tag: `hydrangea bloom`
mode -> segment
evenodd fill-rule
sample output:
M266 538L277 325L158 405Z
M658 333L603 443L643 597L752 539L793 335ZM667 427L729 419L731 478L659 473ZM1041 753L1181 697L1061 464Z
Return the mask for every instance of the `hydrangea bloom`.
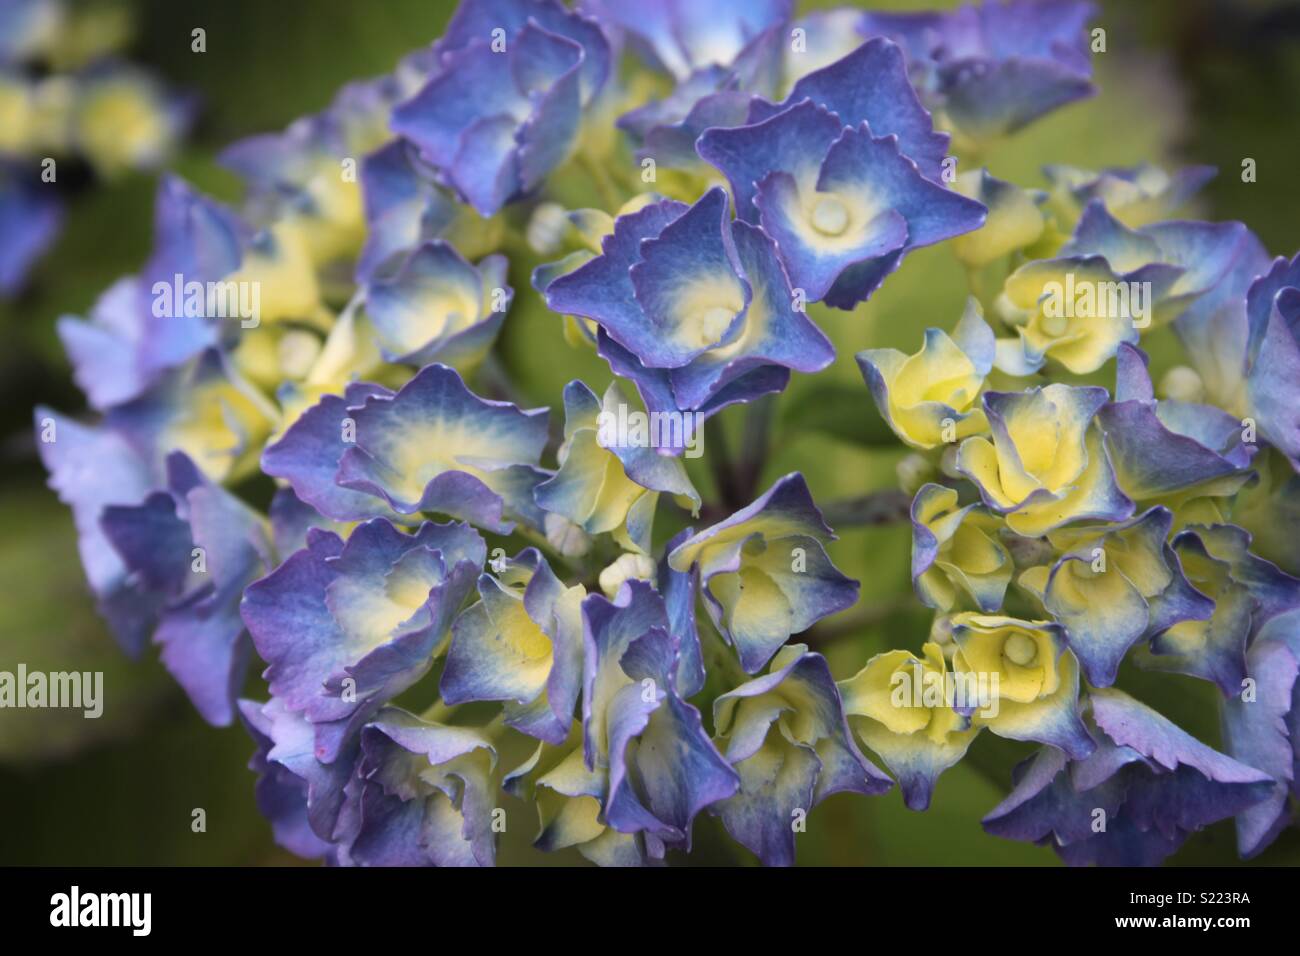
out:
M1091 92L1086 2L1011 0L935 14L794 13L791 3L465 0L442 38L381 77L346 86L323 112L232 146L222 158L248 188L232 208L167 175L156 197L154 246L145 264L57 328L95 421L37 409L35 428L51 485L72 511L89 588L125 650L138 654L150 640L204 719L222 725L239 716L255 743L256 800L282 847L337 865L491 865L513 850L501 820L520 800L538 815L534 847L605 865L661 865L727 836L768 865L793 864L799 835L830 794L883 795L895 781L911 810L945 799L937 784L985 730L1030 755L982 822L990 834L1050 846L1069 863L1156 864L1205 826L1235 817L1241 856L1260 855L1290 822L1300 741L1300 564L1285 538L1300 470L1300 259L1272 258L1243 224L1168 220L1209 176L1207 170L1048 168L1046 192L970 167L971 151ZM873 295L916 248L946 242L971 281L965 311L950 331L927 327L916 354L857 340L856 402L810 390L774 411L794 372L830 378L844 329L824 307L852 310ZM812 467L779 476L771 425L805 428L812 394L845 436L898 437L900 490L836 501ZM54 220L0 165L1 248L0 290L12 288ZM1222 754L1131 695L1133 688L1197 678L1223 720ZM860 525L895 521L911 532L910 567L862 586ZM555 393L537 397L511 336L546 309L563 320L543 329ZM928 634L873 627L886 577L934 614ZM38 34L18 20L0 35L0 57L24 56ZM108 102L87 102L84 143L101 142ZM213 308L223 295L257 289L259 304L245 315ZM262 658L264 688L241 700L251 654ZM0 80L0 114L27 117L8 80ZM148 143L120 142L104 166L149 154ZM1185 350L1176 367L1142 336L1169 324L1158 343ZM100 92L124 109L137 102L116 86Z
M1094 5L1083 0L999 0L978 5L968 4L948 13L866 14L862 32L894 37L908 51L913 77L933 107L944 112L964 138L979 142L1012 133L1052 110L1093 93L1085 27L1094 14Z
M260 655L268 662L266 676L272 693L294 711L302 713L316 730L316 754L329 763L352 735L380 706L414 683L431 667L433 650L443 643L456 613L487 556L483 539L468 525L425 523L412 534L404 534L386 519L377 518L359 525L346 541L326 530L309 534L307 547L290 556L272 573L247 590L242 611Z
M528 760L508 774L503 785L507 793L536 802L541 829L533 845L550 853L573 847L586 859L601 866L642 866L648 863L644 838L640 832L622 832L601 819L601 810L606 791L604 772L586 767L580 742L575 748L571 739L565 747L551 748L541 743Z
M606 24L628 33L638 47L657 65L679 79L685 79L700 70L712 66L730 67L749 44L768 29L779 25L789 18L793 8L793 0L728 0L709 10L685 0L670 0L649 6L625 0L591 0L586 4Z
M1224 718L1225 748L1229 754L1250 766L1260 769L1273 778L1272 791L1268 798L1243 810L1236 818L1239 851L1243 857L1253 856L1268 846L1289 823L1288 799L1296 790L1300 712L1297 708L1297 681L1300 671L1296 650L1300 635L1294 613L1279 617L1261 629L1247 659L1248 671L1257 681L1257 694L1236 696L1225 703Z
M1067 629L1072 647L1092 685L1111 686L1126 652L1144 635L1163 633L1179 623L1203 619L1213 612L1213 604L1189 584L1168 541L1173 515L1168 509L1157 506L1130 520L1109 526L1099 533L1096 529L1062 530L1049 535L1049 539L1062 555L1052 566L1039 566L1025 571L1018 580L1022 587L1036 591L1050 614Z
M973 298L950 335L939 329L928 329L921 351L909 357L893 349L867 349L857 355L857 360L881 415L905 443L921 449L930 449L986 430L989 426L979 400L985 379L993 365L995 344L991 328L984 322L978 302Z
M1109 213L1129 228L1138 228L1163 219L1175 212L1200 190L1217 173L1212 167L1202 166L1187 167L1170 172L1148 163L1130 167L1093 171L1057 164L1046 167L1044 173L1050 182L1049 203L1067 224L1077 222L1085 207L1094 199L1101 200Z
M619 407L626 407L626 401L615 383L600 400L579 380L565 387L565 442L559 451L560 467L555 475L537 486L533 495L539 505L548 513L568 519L592 535L610 531L622 547L643 553L650 553L653 519L661 492L684 497L697 507L700 499L679 458L658 453L658 449L620 442L611 425L615 422Z
M1052 384L1016 393L985 392L983 402L992 437L975 436L962 441L957 456L957 469L975 483L987 506L1005 515L1008 527L1018 534L1035 537L1076 520L1122 520L1132 514L1133 504L1116 483L1114 469L1103 443L1103 433L1093 418L1108 398L1105 389Z
M473 521L489 529L509 531L513 516L540 525L530 491L547 474L535 467L546 439L546 409L523 411L508 403L486 401L471 393L454 370L437 364L428 366L395 393L378 387L354 387L342 400L328 395L290 428L280 440L266 449L264 466L269 474L289 479L300 497L334 519L355 520L377 514L406 516L429 510Z
M1213 405L1169 399L1156 401L1145 354L1126 344L1121 346L1116 358L1117 379L1113 401L1102 408L1098 416L1106 436L1106 444L1122 485L1136 501L1149 501L1164 496L1235 490L1246 480L1246 469L1257 450L1255 444L1243 440L1246 434L1237 418Z
M651 412L693 411L705 417L736 401L746 401L784 386L791 369L814 373L834 360L833 346L800 309L778 259L776 246L767 234L740 220L729 220L728 197L722 189L712 189L690 208L668 199L618 219L601 255L546 286L547 304L557 312L588 317L601 326L600 349L615 371L633 379Z
M456 619L439 685L442 699L452 705L475 700L503 700L505 724L558 746L566 739L581 685L583 654L581 604L586 595L582 585L566 588L537 550L528 548L510 566L511 585L484 573L478 581L479 601Z
M613 601L594 594L583 602L584 661L582 718L584 759L589 769L602 768L606 771L603 815L608 825L619 832L641 834L650 856L661 859L667 846L680 846L689 851L693 819L699 811L736 793L738 778L706 735L699 711L681 697L677 688L682 638L670 632L662 597L645 582L626 582Z
M913 583L918 596L926 605L947 611L953 608L960 592L969 597L980 609L992 612L1000 607L1014 571L1011 554L998 539L999 522L974 503L959 506L959 495L956 490L935 484L926 484L917 492L911 507L913 543L911 566Z
M1059 751L1046 747L1022 767L1015 790L983 820L986 829L999 835L1049 844L1070 864L1155 865L1176 850L1190 833L1256 804L1272 784L1267 774L1210 749L1155 712L1121 692L1112 690L1092 694L1092 715L1101 743L1087 760L1071 762Z
M970 233L952 239L952 249L957 258L969 268L979 269L988 266L1003 257L1023 250L1039 241L1047 230L1048 222L1042 208L1044 197L1041 193L1023 189L1012 183L997 179L984 170L961 173L953 183L954 188L963 195L983 204L988 210L984 225Z
M700 155L726 174L735 196L738 217L759 224L773 235L794 287L803 290L807 300L847 309L868 298L910 250L968 232L984 224L985 207L937 184L946 145L908 85L900 53L891 43L871 40L846 58L798 81L786 104L774 106L755 99L748 125L707 130L696 143Z
M827 796L843 790L871 795L884 793L892 783L860 752L848 731L843 702L824 657L796 643L783 648L771 662L769 672L718 697L715 702L715 724L725 744L725 756L738 772L741 784L735 794L715 807L730 834L770 865L788 865L794 862L795 843L791 817L806 813Z
M839 684L846 713L854 730L896 775L909 809L927 810L939 775L960 760L981 728L972 724L970 715L959 712L959 704L987 706L988 701L958 700L955 689L949 694L949 667L941 646L927 642L921 659L903 650L885 652L870 659L859 673Z
M434 53L439 64L425 86L393 111L393 130L416 145L425 159L439 170L445 182L483 215L492 215L507 202L535 189L572 148L585 107L600 90L609 69L609 46L598 24L551 1L502 3L472 0L463 5Z
M491 866L496 859L492 829L495 750L489 738L472 730L430 723L395 708L387 708L362 729L357 774L343 808L341 862L364 865Z
M990 706L973 714L975 723L1002 737L1047 743L1076 758L1087 756L1095 746L1079 716L1079 664L1067 645L1065 629L1059 624L964 612L952 617L952 637L957 649L952 661L955 672L986 678L998 686Z
M854 604L859 584L843 575L832 563L822 543L834 537L813 501L803 477L796 473L782 478L760 498L731 517L680 542L668 555L669 566L678 572L698 571L710 617L728 642L734 644L746 673L756 673L792 635L803 631L822 618Z
M1238 693L1246 676L1246 650L1253 635L1273 618L1288 613L1300 599L1300 581L1249 551L1250 535L1242 529L1228 524L1192 525L1173 539L1173 547L1198 593L1214 598L1214 607L1177 623L1151 640L1150 654L1141 660L1145 666L1187 673L1216 683L1227 697Z

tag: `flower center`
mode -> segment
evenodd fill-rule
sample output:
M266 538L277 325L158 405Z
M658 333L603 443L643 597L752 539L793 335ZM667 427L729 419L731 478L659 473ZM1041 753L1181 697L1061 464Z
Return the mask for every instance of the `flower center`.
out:
M849 218L847 209L840 200L829 196L825 196L818 199L813 208L812 215L812 224L817 231L825 235L836 236L842 234L847 227Z
M1037 643L1027 635L1019 633L1014 633L1006 639L1003 648L1003 653L1006 659L1019 666L1025 666L1031 664L1037 656Z
M697 314L695 321L695 326L698 331L698 338L700 346L708 346L720 341L735 316L735 311L722 306L712 306Z

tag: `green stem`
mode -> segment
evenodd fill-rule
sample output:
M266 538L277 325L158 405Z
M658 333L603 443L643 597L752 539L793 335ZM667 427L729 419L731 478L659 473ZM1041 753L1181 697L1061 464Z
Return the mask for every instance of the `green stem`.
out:
M736 464L735 484L741 503L747 503L754 497L762 478L763 470L769 454L771 425L775 410L775 396L770 394L761 397L749 405L743 428L740 452Z
M853 498L836 500L824 504L821 510L826 521L833 529L845 526L876 526L895 523L906 519L910 511L910 498L900 489L888 489Z
M427 722L445 724L453 713L455 708L439 698L419 716Z
M735 484L735 472L732 464L727 437L719 418L715 416L707 420L704 424L706 444L708 448L708 458L717 494L726 510L733 511L739 508L737 490Z
M579 152L575 157L575 161L580 168L591 177L600 195L602 203L607 210L612 214L623 204L618 190L608 172L597 162L585 153Z
M503 707L488 723L483 725L478 728L479 732L491 740L495 740L510 729L505 722L505 713Z
M702 644L702 651L706 659L706 669L708 673L721 679L721 683L729 690L739 686L750 680L751 676L746 673L740 663L733 648L726 643L713 627L700 623L699 632Z

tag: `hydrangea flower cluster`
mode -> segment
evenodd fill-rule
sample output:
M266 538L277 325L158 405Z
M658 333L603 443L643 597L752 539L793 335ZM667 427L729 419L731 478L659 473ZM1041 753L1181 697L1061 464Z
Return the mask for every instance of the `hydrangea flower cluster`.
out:
M81 6L62 0L5 0L0 5L0 300L18 294L33 264L57 238L64 214L59 194L58 163L66 158L84 160L99 177L111 179L131 169L156 167L167 159L192 118L192 103L165 91L153 74L118 59L120 49L131 36L132 25L127 8L110 4Z
M281 845L305 857L356 865L491 865L510 800L534 805L541 850L573 849L602 866L656 863L687 853L701 812L766 864L794 863L799 821L840 790L873 797L898 784L908 808L925 810L939 780L984 732L1026 744L1026 760L982 823L991 834L1048 845L1070 863L1156 864L1207 824L1235 817L1241 856L1258 854L1290 822L1300 745L1300 557L1293 540L1262 557L1242 523L1284 514L1300 460L1300 260L1272 259L1244 225L1166 219L1209 175L1202 170L1050 168L1051 190L1034 192L961 165L970 151L1092 91L1087 28L1094 9L1078 0L1006 0L939 14L889 16L844 9L796 19L790 1L464 0L442 38L382 77L345 88L324 112L229 148L224 161L246 181L247 201L232 209L167 176L158 189L154 254L60 332L96 421L37 410L37 432L52 485L74 513L87 580L123 648L137 654L151 641L201 714L215 725L241 719L256 742L257 798ZM927 330L918 351L861 350L862 416L879 415L911 453L899 474L911 499L911 579L934 627L838 676L813 645L820 623L859 604L859 585L832 561L836 533L800 472L770 482L723 462L707 487L694 458L722 459L717 414L739 404L760 430L777 392L835 362L837 351L812 314L868 301L914 249L945 242L980 281L961 317ZM594 350L613 383L571 381L552 409L522 407L493 349L523 295L552 312L555 357ZM1131 667L1188 675L1214 686L1225 731L1216 750L1119 687ZM1187 361L1153 386L1142 338L1172 327ZM554 185L574 169L601 195L602 208L565 208ZM256 657L268 699L242 698Z

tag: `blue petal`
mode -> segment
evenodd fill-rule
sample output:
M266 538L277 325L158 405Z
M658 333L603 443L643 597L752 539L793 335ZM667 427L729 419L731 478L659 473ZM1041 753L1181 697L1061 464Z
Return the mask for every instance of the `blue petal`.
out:
M57 237L63 220L63 206L43 188L23 185L15 179L11 180L6 170L0 169L0 299L15 296L23 285L32 266L47 250Z
M1283 640L1259 639L1247 654L1247 670L1256 682L1254 695L1248 700L1242 692L1229 697L1224 704L1224 733L1226 750L1235 758L1272 776L1276 782L1268 798L1242 811L1237 818L1238 851L1243 858L1255 856L1270 844L1291 821L1288 805L1289 793L1294 788L1298 741L1288 734L1287 716L1297 707L1295 694L1300 666L1291 647Z
M687 76L695 69L715 64L730 66L750 41L770 28L789 19L793 8L793 0L720 0L705 8L688 0L670 0L650 5L623 0L593 0L588 5L604 20L629 32L654 62L680 79Z
M306 549L291 556L272 573L249 587L244 594L242 614L259 652L269 665L265 674L273 695L316 725L316 750L323 760L333 760L353 732L391 698L418 680L431 667L433 650L444 637L486 557L486 545L468 526L424 524L412 535L403 534L383 518L361 524L345 544L328 532L310 532Z
M866 122L877 137L897 136L898 151L913 161L923 176L937 182L948 147L948 135L934 131L930 115L921 104L907 74L901 49L888 39L877 37L865 42L853 52L832 64L807 75L798 81L783 105L795 104L806 98L834 113L842 126L855 128ZM759 102L751 114L751 122L764 119L779 108Z
M630 274L631 267L639 261L641 242L659 236L666 226L685 212L688 207L678 202L665 200L616 219L614 232L603 239L603 254L555 280L544 290L548 307L556 313L584 316L597 322L616 340L633 350L651 331L636 297Z
M652 856L663 856L659 843L690 849L692 822L699 811L734 794L740 782L704 732L700 712L676 694L679 641L657 626L632 642L619 662L630 683L620 689L610 703L608 720L609 750L609 790L603 811L611 827L626 833L645 832Z
M780 259L776 243L761 229L736 219L730 227L742 276L751 289L751 298L735 338L716 349L703 353L687 366L672 370L670 375L674 394L679 405L689 408L701 407L731 383L742 379L754 370L772 366L779 366L810 373L819 371L835 360L834 347L822 332L795 303L795 296Z
M578 12L569 10L557 0L464 0L457 8L442 38L437 45L439 52L461 49L477 40L491 36L494 29L504 29L508 37L516 36L531 19L547 32L566 38L578 44L584 53L581 68L583 103L587 102L603 87L611 68L611 52L605 36L597 22Z
M346 423L351 420L351 413L372 396L393 394L380 386L354 382L348 386L343 396L325 395L294 422L281 438L262 452L261 469L270 476L288 481L296 496L326 517L342 521L373 517L388 510L372 495L342 487L335 482L339 461L348 447Z
M449 243L435 239L416 248L392 277L375 279L367 288L366 313L374 326L385 360L420 366L436 360L454 367L471 368L484 357L504 321L513 290L505 283L506 260L499 255L487 256L476 269L463 259Z
M840 694L824 657L800 645L790 645L773 662L770 672L716 698L714 705L715 725L726 745L725 755L740 775L740 791L715 809L730 834L769 865L792 865L794 861L794 834L792 822L795 809L807 813L829 795L843 790L874 796L888 791L892 781L860 753L849 731Z
M85 574L101 613L107 618L118 641L129 654L138 654L147 642L159 598L144 596L139 582L132 581L118 551L112 545L101 524L101 513L110 505L138 505L155 486L154 477L147 463L114 431L104 426L85 426L41 406L35 409L36 447L49 474L48 484L71 509L78 534L78 549Z
M1103 406L1098 415L1121 489L1135 500L1153 499L1192 488L1203 483L1241 472L1249 462L1249 454L1240 443L1240 422L1213 406L1181 406L1177 403L1156 403L1152 397L1150 380L1145 368L1146 355L1124 342L1119 346L1117 401ZM1226 455L1222 453L1227 439L1236 437L1236 448ZM1180 428L1171 428L1165 420L1172 418Z
M343 487L376 495L401 515L433 510L468 520L493 530L508 531L507 513L536 522L539 516L532 499L532 487L546 476L535 467L546 441L547 409L524 411L509 403L483 400L470 391L455 370L437 364L424 368L394 395L372 395L350 414L356 423L356 442L340 459L337 480Z
M362 159L359 172L367 229L366 240L357 262L356 278L359 283L366 281L389 260L423 240L440 235L455 219L458 213L457 204L417 168L414 148L404 140L396 139Z
M644 318L632 328L608 328L610 334L631 350L649 367L679 368L703 352L733 338L751 299L750 285L738 275L738 263L727 222L729 214L727 193L716 186L655 236L641 241L638 260L630 269L631 284Z
M772 184L784 183L785 195L778 191L769 202L767 181L761 182L756 200L764 227L775 231L794 285L807 288L810 299L826 298L829 304L846 309L866 298L897 260L891 253L904 252L970 231L983 225L987 212L984 206L920 176L913 165L890 137L876 138L870 128L865 125L845 130L827 152L817 179L816 192L830 194L818 202L834 202L849 210L849 229L833 237L822 235L791 217L794 181L786 178ZM860 233L862 238L849 245L846 241ZM849 265L857 268L846 276L842 274ZM875 284L861 281L869 275Z
M664 447L663 453L677 454L697 443L697 427L712 415L731 404L746 403L765 394L782 391L789 382L790 369L775 365L761 365L724 384L703 403L692 410L682 408L675 393L670 370L648 368L601 329L598 335L598 353L607 360L614 374L633 381L649 413L664 412L679 414L690 410L698 415L684 417L682 448Z
M696 143L699 156L722 172L729 181L738 217L752 223L759 222L759 211L754 203L759 183L773 171L788 172L799 182L814 181L825 153L839 136L843 126L833 114L811 102L803 101L754 124L729 129L717 128L706 130Z

